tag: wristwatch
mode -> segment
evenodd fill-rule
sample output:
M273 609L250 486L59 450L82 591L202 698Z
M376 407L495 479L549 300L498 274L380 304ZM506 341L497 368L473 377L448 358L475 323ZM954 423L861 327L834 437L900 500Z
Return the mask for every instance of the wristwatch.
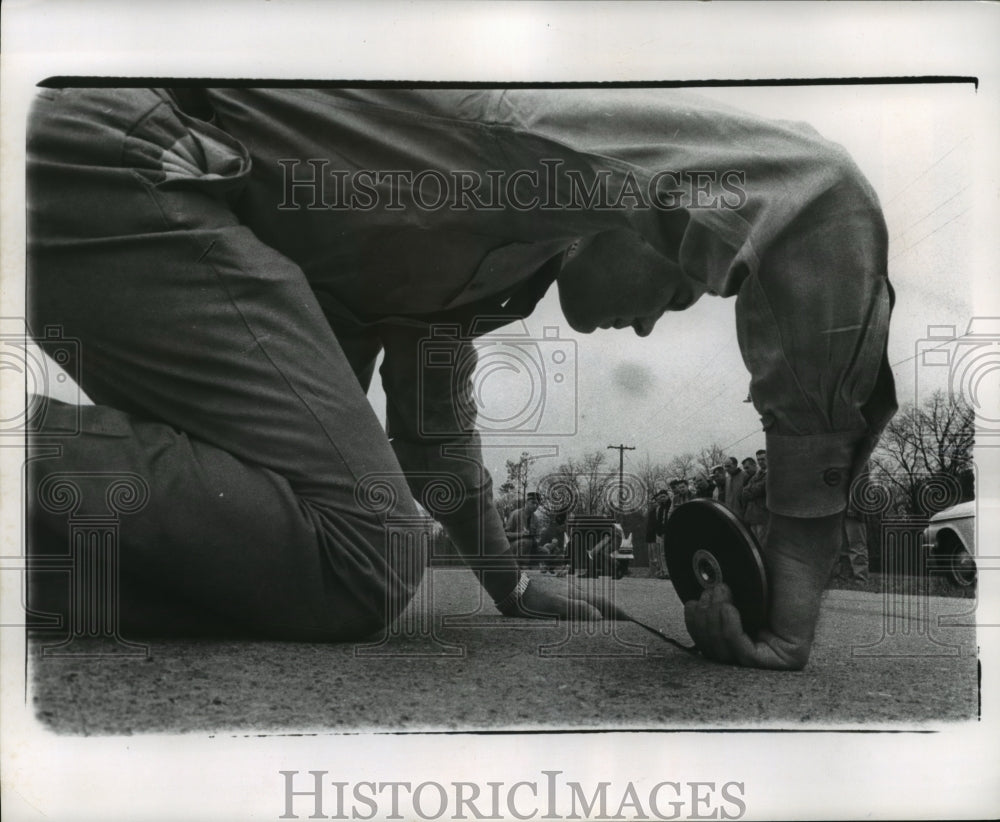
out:
M495 607L502 613L506 615L508 611L513 611L520 602L530 583L530 578L526 572L521 571L519 579L514 588L505 596L499 600L495 600Z

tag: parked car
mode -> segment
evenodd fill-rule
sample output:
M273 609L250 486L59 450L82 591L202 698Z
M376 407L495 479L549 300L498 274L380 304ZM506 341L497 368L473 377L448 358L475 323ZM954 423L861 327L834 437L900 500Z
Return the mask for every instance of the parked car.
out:
M947 508L932 516L924 533L923 541L931 569L944 573L957 585L968 588L976 584L977 568L974 558L975 550L975 499Z

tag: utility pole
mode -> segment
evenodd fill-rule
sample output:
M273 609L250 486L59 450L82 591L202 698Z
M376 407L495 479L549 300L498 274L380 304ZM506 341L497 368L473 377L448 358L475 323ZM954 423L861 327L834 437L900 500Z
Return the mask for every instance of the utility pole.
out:
M531 458L528 452L522 452L518 465L518 472L520 507L524 508L526 504L526 499L528 479L528 474Z
M518 477L520 488L520 499L522 509L526 504L526 500L529 475L531 463L536 460L552 456L551 454L532 455L528 452L522 452L521 456L518 463Z
M624 508L623 501L623 460L624 450L636 450L635 447L620 444L616 446L612 445L607 446L608 449L619 451L619 472L618 495L619 513L621 514Z

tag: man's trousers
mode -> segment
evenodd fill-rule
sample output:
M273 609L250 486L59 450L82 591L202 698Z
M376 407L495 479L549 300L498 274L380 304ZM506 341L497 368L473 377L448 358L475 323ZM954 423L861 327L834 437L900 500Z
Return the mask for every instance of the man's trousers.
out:
M32 115L28 144L29 264L29 326L36 336L48 327L79 342L79 361L67 364L96 405L79 409L52 404L42 435L82 422L76 435L53 438L62 454L30 461L29 490L59 474L81 486L81 516L99 513L101 478L130 473L148 482L148 502L142 511L119 519L122 630L180 631L218 625L284 638L343 639L368 635L408 601L421 577L421 566L388 546L386 511L368 510L355 497L360 479L377 473L396 500L394 515L413 518L417 512L396 457L302 271L237 222L229 205L250 168L245 148L218 129L177 112L161 94L147 90L86 90L42 91ZM33 494L31 520L36 524L30 549L35 556L66 551L67 515L54 513ZM32 607L59 606L55 574L35 574Z

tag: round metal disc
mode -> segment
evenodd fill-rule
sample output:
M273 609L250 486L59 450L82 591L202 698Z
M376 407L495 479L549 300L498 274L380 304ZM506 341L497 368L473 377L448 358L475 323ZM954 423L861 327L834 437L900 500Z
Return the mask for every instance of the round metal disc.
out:
M679 506L668 519L664 539L667 568L676 591L683 602L699 599L704 590L724 581L732 592L734 604L741 616L744 631L752 637L766 624L768 591L764 566L758 544L754 536L726 506L710 499L695 499Z

